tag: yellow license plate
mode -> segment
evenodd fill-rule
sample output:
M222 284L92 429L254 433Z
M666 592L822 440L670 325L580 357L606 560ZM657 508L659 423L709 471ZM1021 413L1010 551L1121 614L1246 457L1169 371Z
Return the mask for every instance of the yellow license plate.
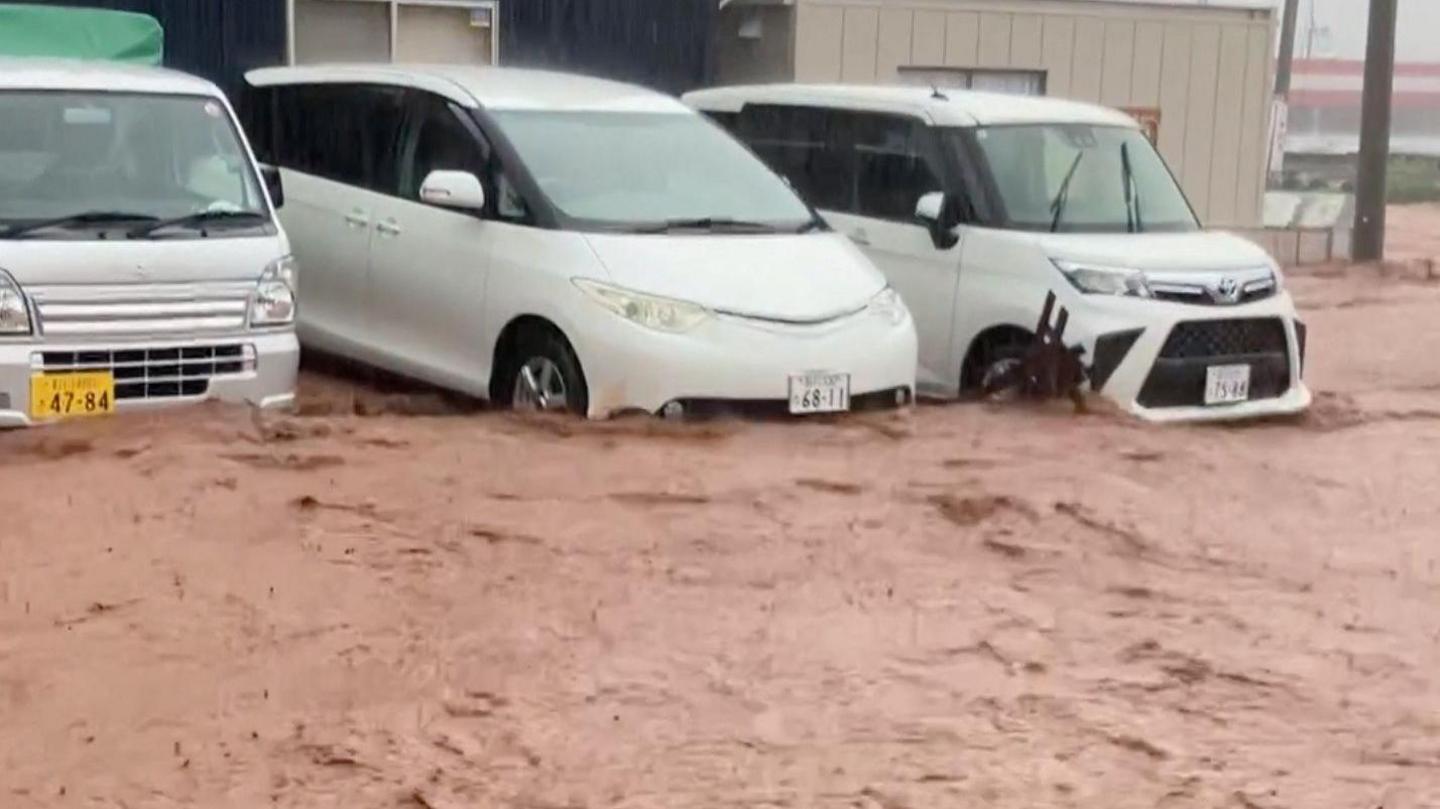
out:
M31 417L37 419L56 419L109 414L115 411L115 388L113 374L106 372L92 372L54 375L36 374L31 377Z

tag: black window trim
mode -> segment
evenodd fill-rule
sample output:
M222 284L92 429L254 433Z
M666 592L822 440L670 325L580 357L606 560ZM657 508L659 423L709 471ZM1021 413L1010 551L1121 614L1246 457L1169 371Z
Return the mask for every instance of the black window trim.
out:
M752 141L739 135L744 130L742 121L746 112L752 109L771 109L776 108L805 110L831 117L827 124L827 136L836 129L832 117L842 115L862 115L906 120L921 128L922 147L940 178L943 192L950 196L958 197L961 203L960 220L957 224L968 224L989 209L989 204L973 165L974 154L958 155L946 148L941 137L942 131L950 128L936 126L923 115L892 110L879 110L829 104L785 101L745 102L736 117L736 134L748 148L752 148ZM915 217L895 219L870 215L856 210L853 198L848 210L828 209L840 214L924 227ZM808 206L813 204L810 199L804 199Z

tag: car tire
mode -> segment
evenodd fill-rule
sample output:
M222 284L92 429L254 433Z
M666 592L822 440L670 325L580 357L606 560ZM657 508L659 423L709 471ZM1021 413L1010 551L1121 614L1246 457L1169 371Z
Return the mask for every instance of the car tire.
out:
M980 399L1008 399L1022 397L1033 388L1033 382L1027 379L1018 385L1004 385L998 380L1022 363L1033 338L1014 333L996 337L980 346L972 365L968 370L965 388L971 396Z
M563 413L584 416L588 411L588 391L580 363L568 341L558 331L530 328L520 335L504 368L497 404L517 411Z

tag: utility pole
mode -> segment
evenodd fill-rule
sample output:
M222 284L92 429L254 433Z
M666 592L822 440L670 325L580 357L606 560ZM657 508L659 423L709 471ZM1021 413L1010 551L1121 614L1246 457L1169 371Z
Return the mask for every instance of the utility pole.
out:
M1397 16L1397 0L1370 0L1370 8L1361 120L1360 147L1357 167L1356 214L1353 235L1353 258L1358 261L1374 261L1384 258L1385 212L1390 133Z
M1288 128L1288 104L1294 56L1299 0L1285 0L1273 101L1271 108L1271 121L1268 146L1267 173L1271 183L1277 183L1283 180L1284 147Z
M1291 85L1291 78L1295 47L1299 0L1285 0L1280 37L1280 45L1276 75L1275 94L1280 100L1287 100Z

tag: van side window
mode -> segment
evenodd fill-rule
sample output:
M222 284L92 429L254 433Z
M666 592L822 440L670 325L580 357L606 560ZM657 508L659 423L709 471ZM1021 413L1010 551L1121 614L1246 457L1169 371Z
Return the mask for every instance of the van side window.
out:
M840 130L853 147L856 176L855 213L861 216L913 223L917 203L922 196L945 188L937 162L929 130L919 121L906 117L874 114L850 113Z
M345 84L279 86L276 91L274 160L282 167L382 193L396 193L396 158L403 108L404 89L397 87Z
M401 168L401 196L418 202L420 187L432 171L443 170L463 171L484 179L486 156L478 139L465 127L460 118L461 113L445 100L427 93L417 93L416 117L406 148L406 156Z
M834 142L831 131L834 114L828 110L804 107L776 105L747 105L739 116L738 131L743 140L777 173L786 179L800 196L814 208L844 211L850 209L853 190L853 169L848 158L848 149Z

